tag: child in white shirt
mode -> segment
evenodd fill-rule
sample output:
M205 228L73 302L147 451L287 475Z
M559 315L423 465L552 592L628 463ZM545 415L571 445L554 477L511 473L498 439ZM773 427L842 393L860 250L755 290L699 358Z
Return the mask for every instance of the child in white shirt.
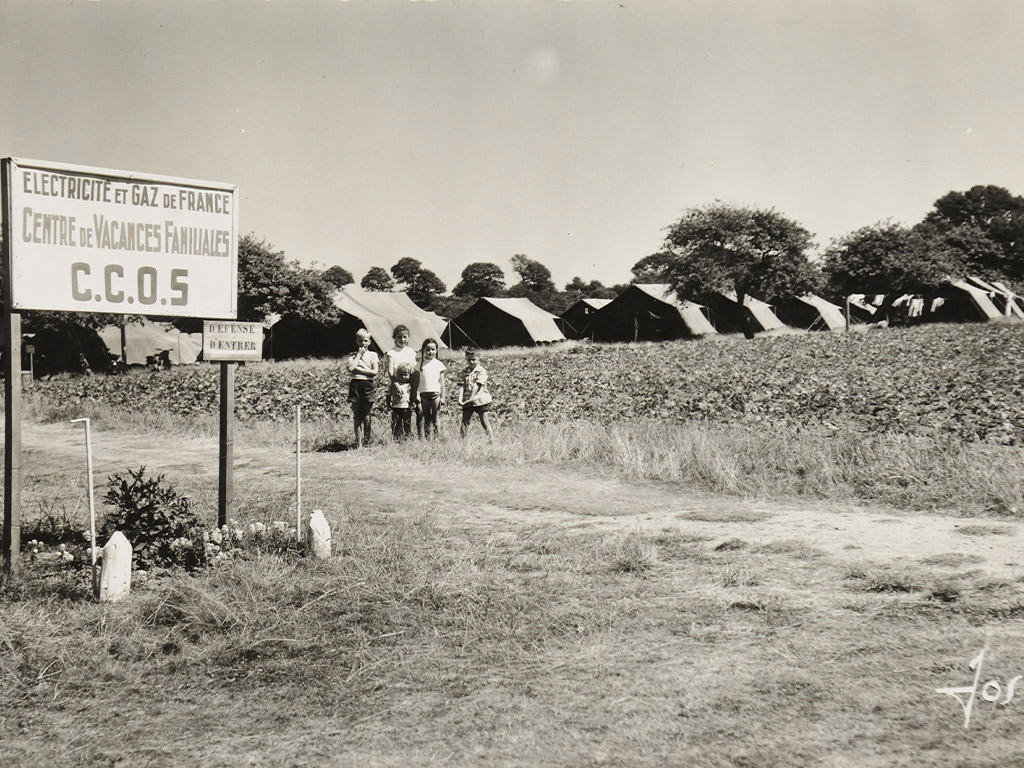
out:
M444 405L446 393L445 376L446 366L437 358L438 342L432 338L426 338L421 347L421 360L417 370L415 402L417 417L417 433L422 438L438 438L438 414Z
M375 396L374 387L379 365L378 355L369 348L371 337L367 329L359 329L356 334L357 351L348 357L347 367L351 374L348 398L352 408L355 434L355 443L357 448L369 442L371 437L371 414L374 404Z

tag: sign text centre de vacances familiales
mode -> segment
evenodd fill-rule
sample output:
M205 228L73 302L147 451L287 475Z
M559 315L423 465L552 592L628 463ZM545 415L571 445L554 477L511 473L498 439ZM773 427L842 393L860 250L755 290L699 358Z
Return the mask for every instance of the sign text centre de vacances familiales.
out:
M9 172L12 308L233 319L237 309L237 187L233 185L9 158Z

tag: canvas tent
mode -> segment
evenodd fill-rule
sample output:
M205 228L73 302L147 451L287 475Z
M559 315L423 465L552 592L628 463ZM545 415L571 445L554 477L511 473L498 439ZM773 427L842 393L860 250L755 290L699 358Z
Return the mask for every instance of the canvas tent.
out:
M993 320L1002 317L1002 313L989 296L987 291L972 283L962 280L957 280L950 283L953 288L958 290L969 296L972 303L983 319L988 320Z
M116 326L106 326L97 333L111 355L116 358L122 358L122 342L124 349L124 364L131 365L162 364L166 365L195 364L202 351L202 333L185 333L178 330L172 325L143 318L138 322L126 323L123 329Z
M588 298L582 298L562 313L557 324L566 337L572 339L593 339L593 326L596 313L610 303L612 299Z
M823 330L840 331L846 328L846 319L842 308L818 296L812 294L808 294L803 296L790 298L777 301L775 305L776 314L786 325L796 328L808 330Z
M654 341L696 337L717 333L705 315L702 306L691 302L681 302L674 295L667 284L634 284L621 294L599 310L594 319L593 337L595 341Z
M719 332L743 332L747 337L756 333L782 330L786 327L773 310L772 306L751 296L745 296L741 305L735 293L720 293L709 296L706 301L711 321Z
M435 338L441 345L441 338L446 326L445 318L418 307L405 292L385 292L367 291L352 285L347 285L336 293L334 303L343 313L341 325L350 327L352 337L359 327L364 327L370 332L373 342L380 351L386 351L393 346L392 334L395 327L401 324L410 329L409 345L418 350L426 338ZM346 316L350 319L346 324ZM355 348L354 341L351 348Z
M444 318L420 308L403 292L377 292L367 291L350 284L335 293L334 302L340 311L338 320L331 325L287 314L273 325L264 342L264 357L278 360L308 357L321 357L332 358L344 356L355 349L355 332L364 327L371 333L372 347L381 353L393 347L393 330L398 325L406 325L410 331L409 345L418 350L425 338L435 338L442 347L441 336L447 323Z
M81 326L73 322L61 322L42 327L34 332L23 334L22 352L23 370L31 371L35 377L40 378L66 372L82 373L87 371L106 372L110 370L114 358L120 356L120 348L117 355L112 354L95 330Z
M869 322L884 322L889 325L901 325L931 322L982 322L1008 320L1019 322L1024 320L1024 312L1017 297L1001 283L989 283L976 277L970 277L963 279L950 281L939 288L926 294L897 294L866 297L854 295L847 298L854 313L863 313L865 309L875 309L873 316L863 318Z
M480 298L463 313L449 322L445 335L446 342L453 347L476 346L482 348L494 348L510 346L525 346L564 341L565 337L556 324L557 316L535 305L528 298Z
M976 277L968 277L967 282L974 286L979 287L985 291L987 296L1001 313L1003 317L1009 318L1024 319L1024 310L1019 303L1021 299L1002 283L997 281L988 282Z

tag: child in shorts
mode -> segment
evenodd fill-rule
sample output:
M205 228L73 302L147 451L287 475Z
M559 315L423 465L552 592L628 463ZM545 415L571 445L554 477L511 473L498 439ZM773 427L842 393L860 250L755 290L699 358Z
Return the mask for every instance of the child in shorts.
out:
M357 351L349 356L347 366L351 374L349 386L348 401L352 406L355 436L355 444L357 448L369 442L371 437L371 415L375 398L374 386L379 366L379 359L377 354L369 348L371 337L367 329L359 329L356 334Z
M459 395L459 403L462 408L462 418L460 432L461 438L465 436L474 414L477 414L486 435L490 438L491 434L487 413L492 403L492 397L487 387L487 373L480 360L479 350L471 347L465 351L466 366L463 370L461 387Z

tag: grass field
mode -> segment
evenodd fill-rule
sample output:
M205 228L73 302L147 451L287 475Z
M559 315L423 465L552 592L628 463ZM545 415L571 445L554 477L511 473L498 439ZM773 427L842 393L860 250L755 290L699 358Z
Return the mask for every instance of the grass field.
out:
M347 421L314 417L303 432L303 510L322 509L333 527L334 555L328 560L257 553L192 574L150 572L123 603L103 606L90 600L87 573L26 552L24 576L0 592L0 760L4 765L233 766L433 765L479 766L987 766L1024 764L1024 699L1013 695L1024 669L1024 582L1019 543L1022 448L898 433L828 436L730 424L667 424L662 420L533 422L498 413L493 443L475 429L461 442L450 415L440 444L387 444L352 452ZM93 403L97 490L109 474L144 465L193 498L205 523L216 522L216 423L209 413L186 418L154 410L129 414ZM24 429L25 540L46 527L82 527L86 514L82 430L67 424L67 402L35 403ZM236 515L241 524L295 520L294 429L286 422L250 419L236 431ZM967 664L985 649L969 726L957 700L935 689L971 685L975 673Z

